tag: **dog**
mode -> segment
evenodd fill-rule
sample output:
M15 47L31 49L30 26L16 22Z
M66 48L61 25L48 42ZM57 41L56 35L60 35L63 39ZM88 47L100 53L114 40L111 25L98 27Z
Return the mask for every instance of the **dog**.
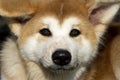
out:
M1 53L1 74L2 80L113 80L120 79L119 74L119 66L115 65L118 64L120 60L114 59L118 56L113 57L108 60L106 55L107 51L103 51L104 55L100 58L96 58L98 55L99 44L103 43L101 38L106 31L110 23L116 14L119 8L119 2L105 3L98 3L96 7L96 1L92 0L8 0L0 0L0 15L4 17L8 21L9 27L11 30L11 36L4 42L3 47ZM116 48L112 46L113 47L111 52L113 53L120 48ZM118 41L113 41L113 46L117 43ZM110 64L116 64L113 66ZM109 62L105 62L107 61L112 60ZM117 55L120 53L116 53Z

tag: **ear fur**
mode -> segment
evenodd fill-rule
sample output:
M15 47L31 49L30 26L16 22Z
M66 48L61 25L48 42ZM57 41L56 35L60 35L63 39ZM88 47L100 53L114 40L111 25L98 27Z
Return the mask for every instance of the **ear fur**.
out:
M90 21L94 24L96 25L99 24L109 24L116 14L119 9L119 4L120 2L113 2L115 3L112 2L110 3L100 3L99 2L98 7L94 8L91 12L89 16Z
M95 6L91 8L89 15L89 19L90 21L95 27L96 36L98 37L98 40L100 40L100 38L104 33L108 27L110 23L111 22L118 11L120 6L118 5L120 5L120 1L116 1L118 2L102 2L98 4L97 3L95 8Z
M86 4L87 9L88 7L89 17L90 21L94 24L98 24L101 23L105 24L109 24L114 17L118 10L120 6L120 1L118 0L85 0Z
M0 0L0 15L6 17L10 17L23 16L28 14L32 14L34 11L34 9L28 0Z
M0 15L2 16L8 21L9 25L10 28L13 33L17 36L19 36L21 30L24 23L31 18L31 14L35 13L34 12L34 9L32 5L29 1L30 0L0 0Z

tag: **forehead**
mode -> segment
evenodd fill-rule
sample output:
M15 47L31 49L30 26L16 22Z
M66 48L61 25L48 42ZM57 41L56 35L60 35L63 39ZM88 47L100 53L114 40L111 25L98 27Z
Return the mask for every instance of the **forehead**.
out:
M31 23L35 23L33 24L38 25L41 23L50 25L48 24L53 23L57 23L61 25L62 25L66 22L67 24L68 22L72 24L70 25L78 24L74 21L80 20L81 21L87 21L88 19L88 10L86 6L84 1L80 0L37 0L40 2L35 2L38 4L36 4L37 6L36 11Z
M39 28L45 27L44 25L52 26L52 28L59 27L59 26L61 27L62 26L67 27L67 26L71 28L73 24L74 25L81 24L85 24L89 22L88 19L88 10L86 6L84 1L80 0L36 0L40 2L36 2L36 5L34 1L33 3L36 7L36 11L33 18L27 23L29 24L24 25L27 27L24 27L22 31L24 32L22 33L28 34L27 31L28 31L30 35L39 31L41 29ZM53 27L52 25L53 23Z
M80 24L82 26L87 26L86 22L87 23L89 23L88 18L88 12L84 2L81 0L39 0L39 2L36 2L37 6L36 11L33 18L26 24L23 28L21 32L22 34L20 35L21 39L20 37L20 42L24 42L26 38L34 34L39 32L40 29L44 27L44 25L48 24L49 26L47 26L47 27L51 26L50 27L51 30L55 30L55 31L52 32L56 32L56 30L57 30L61 30L60 26L61 27L65 28L61 31L67 32L65 31L66 29L68 33L72 27L76 27L77 24ZM37 0L32 0L35 1ZM33 3L34 5L34 2Z
M44 0L46 1L42 0L38 2L36 3L38 3L37 6L36 13L37 18L38 17L42 16L41 17L50 15L51 16L57 17L58 19L62 21L63 20L65 20L63 19L72 15L73 16L79 16L77 17L82 16L87 17L88 15L88 10L86 6L84 1L80 0Z

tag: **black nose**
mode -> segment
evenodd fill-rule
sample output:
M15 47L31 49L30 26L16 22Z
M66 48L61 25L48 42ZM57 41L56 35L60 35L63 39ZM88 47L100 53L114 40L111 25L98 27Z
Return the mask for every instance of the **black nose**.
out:
M69 64L71 60L71 54L66 50L60 49L58 50L57 50L53 53L52 58L53 62L57 65L62 66Z

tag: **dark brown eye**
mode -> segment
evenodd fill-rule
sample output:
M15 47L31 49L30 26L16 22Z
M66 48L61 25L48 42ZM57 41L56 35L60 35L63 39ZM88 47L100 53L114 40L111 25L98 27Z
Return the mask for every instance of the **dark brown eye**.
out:
M39 33L44 36L48 36L46 37L52 36L52 34L48 28L44 28L40 30Z
M70 33L70 34L71 37L75 37L79 36L81 32L80 31L76 29L72 29Z

